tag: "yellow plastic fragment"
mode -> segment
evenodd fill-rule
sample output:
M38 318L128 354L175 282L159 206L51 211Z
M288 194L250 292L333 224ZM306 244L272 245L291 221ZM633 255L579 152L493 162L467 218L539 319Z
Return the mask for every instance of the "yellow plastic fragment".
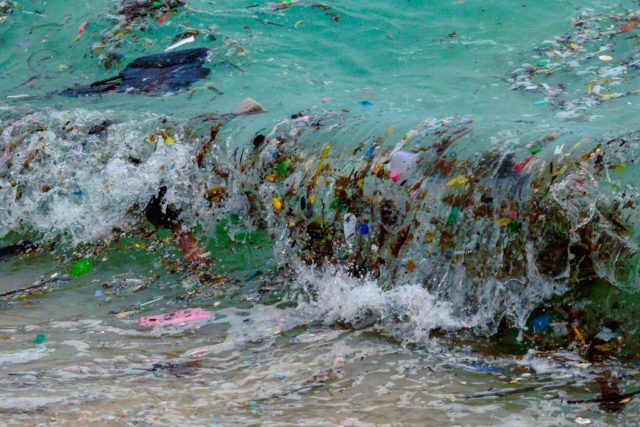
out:
M621 173L627 170L627 165L625 164L619 164L612 168L613 172Z
M309 190L315 188L317 181L317 180L321 173L324 167L324 162L326 158L331 150L331 146L327 144L324 148L320 157L319 163L315 172L311 180L311 182L309 186Z
M134 311L124 311L126 312L122 312L115 314L115 318L122 319L120 318L125 318L131 315L137 313Z
M462 175L460 175L452 179L447 183L447 187L452 187L455 185L463 186L467 184L470 180L468 178Z
M625 94L619 93L605 93L601 94L598 94L598 97L605 100L617 98L622 96Z
M617 347L617 343L616 339L611 341L603 344L595 345L594 346L595 349L602 352L607 352L611 351Z
M175 143L175 139L170 135L167 132L163 131L162 134L165 143L170 145Z
M511 218L500 218L495 221L500 227L504 227L508 225L512 220Z
M278 212L282 209L282 204L280 200L276 197L273 197L272 199L272 203L275 211Z
M331 146L330 145L326 145L328 146L325 146L322 153L320 158L322 162L324 160L325 160L327 156L331 150Z
M584 337L578 328L573 324L571 324L571 327L578 340L583 343L587 342L586 341Z
M377 175L380 171L382 168L381 163L378 161L377 161L374 166L373 173Z

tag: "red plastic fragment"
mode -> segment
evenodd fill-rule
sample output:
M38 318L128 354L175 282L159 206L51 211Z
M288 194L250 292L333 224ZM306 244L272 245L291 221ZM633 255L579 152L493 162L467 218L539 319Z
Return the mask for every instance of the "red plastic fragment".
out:
M619 32L622 33L624 33L630 31L634 29L639 25L639 21L636 20L632 20L627 24L620 28Z
M90 24L88 21L86 21L82 23L79 28L78 31L79 34L83 34L86 31Z
M535 155L529 155L524 161L520 163L515 165L513 168L514 171L519 173L526 167L529 162L535 158Z

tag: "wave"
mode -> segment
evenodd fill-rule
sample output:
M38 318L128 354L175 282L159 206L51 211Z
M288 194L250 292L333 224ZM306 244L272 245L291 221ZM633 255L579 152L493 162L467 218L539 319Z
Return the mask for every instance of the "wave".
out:
M108 241L122 233L134 233L145 217L145 209L161 187L166 189L160 202L163 213L173 212L183 225L199 225L212 234L218 221L233 213L248 227L268 231L274 238L274 255L282 267L308 265L325 272L337 267L355 277L374 281L386 298L415 298L433 306L444 304L459 324L492 334L505 317L522 329L531 313L540 303L584 281L601 278L627 291L637 292L638 266L634 177L636 169L633 163L639 135L635 133L602 138L556 133L515 122L511 129L490 133L491 126L462 117L425 120L404 132L385 126L380 117L329 111L300 112L269 127L255 130L260 123L249 117L202 115L187 121L143 113L137 120L124 119L112 112L35 110L4 107L0 110L2 132L0 142L0 236L33 235L44 241L56 240L71 248L83 242ZM419 286L426 294L413 294Z

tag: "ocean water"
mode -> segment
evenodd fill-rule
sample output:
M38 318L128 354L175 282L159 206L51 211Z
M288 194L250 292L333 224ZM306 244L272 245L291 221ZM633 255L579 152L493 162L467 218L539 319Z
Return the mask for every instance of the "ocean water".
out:
M140 1L140 15L126 17L122 7L135 1L0 1L0 249L0 256L0 423L8 425L554 425L637 425L640 417L635 399L612 409L588 400L604 396L602 382L616 379L622 394L638 390L639 316L637 168L640 55L635 1L404 1ZM148 94L116 93L79 97L61 96L61 91L115 76L137 57L159 53L191 35L195 40L172 51L198 47L210 49L205 65L212 73L183 90ZM208 310L209 318L145 328L140 319L192 308ZM248 97L266 110L257 114L230 114ZM154 222L147 209L159 195L163 220Z

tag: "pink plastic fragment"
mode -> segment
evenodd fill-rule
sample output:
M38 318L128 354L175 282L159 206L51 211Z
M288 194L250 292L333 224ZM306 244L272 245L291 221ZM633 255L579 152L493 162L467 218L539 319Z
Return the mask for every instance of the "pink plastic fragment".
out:
M142 327L152 327L161 324L174 324L191 322L211 317L213 314L201 308L193 308L180 311L152 316L146 316L139 319L139 325Z
M391 171L389 174L390 177L394 183L397 183L399 181L400 177L400 173L399 173L396 171Z

